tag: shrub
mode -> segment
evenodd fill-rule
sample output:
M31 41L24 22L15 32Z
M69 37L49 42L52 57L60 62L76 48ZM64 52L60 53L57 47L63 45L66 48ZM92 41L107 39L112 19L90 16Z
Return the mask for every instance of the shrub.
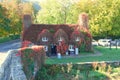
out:
M79 54L81 52L85 52L85 43L83 41L79 47Z
M10 37L0 37L0 43L2 43L12 40Z
M14 35L9 35L4 37L0 37L0 43L2 43L7 42L13 40L21 38L20 37L20 35L18 34Z
M20 55L22 60L23 65L23 69L25 73L28 80L34 79L34 77L36 74L36 73L41 67L45 62L45 52L42 46L34 46L30 47L25 47L21 48L18 54L17 55L17 56Z
M77 65L71 64L67 65L61 64L57 64L49 65L51 64L47 64L45 65L40 69L39 70L36 76L35 75L35 80L109 80L107 76L104 74L98 72L100 71L94 71L91 67L90 69L88 65L84 65L84 66L82 65ZM68 73L68 71L69 67L70 69ZM79 68L78 66L79 66L81 67ZM83 67L85 68L82 68Z
M56 74L63 72L61 70L61 66L57 65L46 65L42 66L41 70L40 68L35 77L35 80L55 80L54 77L58 75Z
M28 80L31 79L34 71L34 61L35 63L34 58L34 54L32 49L26 49L22 51L22 55L21 56L23 65L23 69L25 73Z
M19 34L13 35L15 34L10 34L9 37L13 40L21 38L20 37L20 35Z

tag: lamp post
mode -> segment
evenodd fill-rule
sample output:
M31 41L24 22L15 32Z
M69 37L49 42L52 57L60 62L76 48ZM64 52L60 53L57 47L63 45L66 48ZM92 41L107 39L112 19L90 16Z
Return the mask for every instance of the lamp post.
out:
M117 49L117 39L116 41L116 51Z
M110 51L111 49L111 40L109 41L110 45Z

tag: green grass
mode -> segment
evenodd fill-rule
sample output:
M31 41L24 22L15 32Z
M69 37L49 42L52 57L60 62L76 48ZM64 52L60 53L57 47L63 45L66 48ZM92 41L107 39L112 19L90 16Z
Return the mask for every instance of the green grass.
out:
M94 51L95 50L99 51L102 55L98 56L89 56L77 58L64 58L60 59L56 58L47 58L46 60L46 64L53 64L66 63L75 63L88 62L92 62L105 61L120 61L120 49L118 49L116 50L115 48L110 50L111 49L103 47L97 46L99 47L94 47Z

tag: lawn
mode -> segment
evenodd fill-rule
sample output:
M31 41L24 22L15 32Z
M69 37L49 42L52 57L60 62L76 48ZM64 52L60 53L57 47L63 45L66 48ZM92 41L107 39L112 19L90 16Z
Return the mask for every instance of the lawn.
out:
M85 55L86 57L74 57L76 58L73 57L72 59L71 57L67 58L62 58L60 59L56 58L52 58L48 57L46 60L46 64L52 64L67 63L76 63L87 62L91 62L106 61L120 61L120 48L116 50L117 49L113 48L111 50L108 48L103 47L99 46L98 47L94 47L94 50L96 50L100 52L102 54L98 56L87 56L86 55L86 52ZM82 52L81 54L83 54ZM89 52L88 54L90 54Z

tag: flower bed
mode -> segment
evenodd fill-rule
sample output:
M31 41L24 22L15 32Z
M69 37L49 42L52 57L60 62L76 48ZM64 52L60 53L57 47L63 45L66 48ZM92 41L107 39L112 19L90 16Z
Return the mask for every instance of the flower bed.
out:
M69 64L71 63L67 64L69 63L65 64L47 64L39 70L35 78L35 80L119 80L120 73L119 69L120 71L120 64L119 66L120 62L118 62L120 61L116 62L112 61L114 62L98 62L77 64Z

